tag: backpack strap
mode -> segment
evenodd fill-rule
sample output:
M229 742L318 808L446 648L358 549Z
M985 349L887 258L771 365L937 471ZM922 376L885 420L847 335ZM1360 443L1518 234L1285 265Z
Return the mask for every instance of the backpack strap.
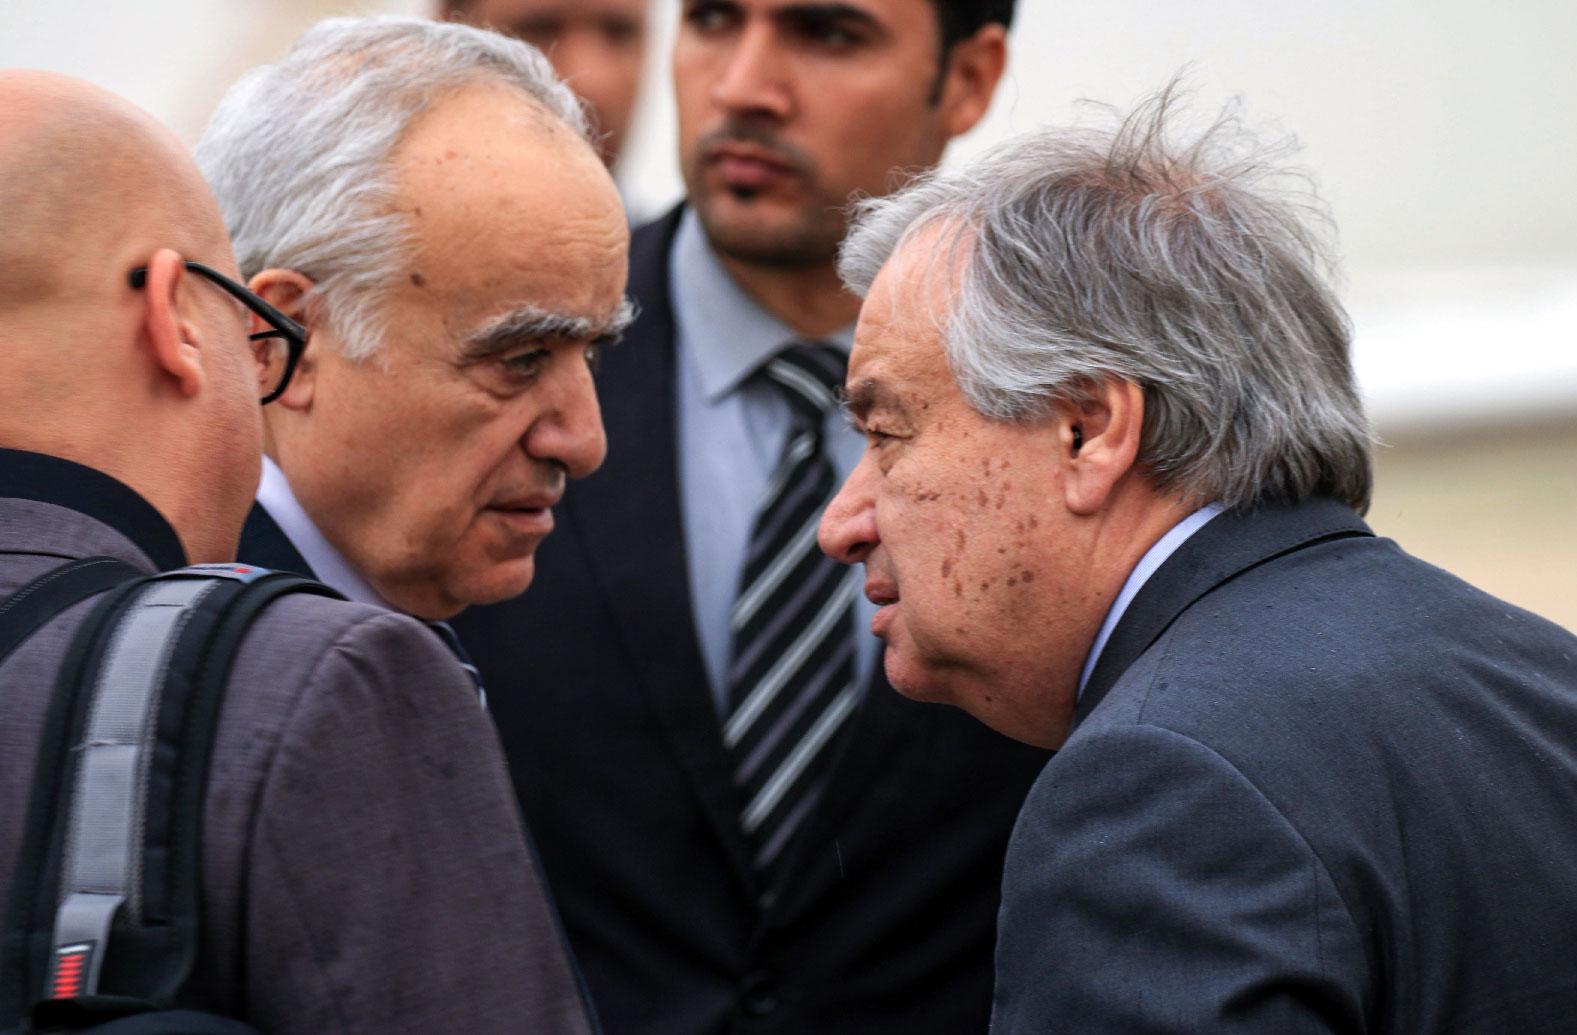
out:
M116 558L100 556L79 560L50 570L27 584L0 603L0 662L47 622L82 600L142 575L137 568Z
M311 580L244 565L199 565L146 579L98 617L91 641L83 639L81 659L67 657L54 703L70 698L72 752L41 760L35 776L35 807L49 767L57 774L46 852L25 859L53 875L36 886L26 929L33 931L31 989L44 995L31 1012L38 1025L172 1006L196 962L200 927L199 867L202 807L213 737L229 673L247 628L265 606L288 592L339 595ZM37 967L40 934L48 954Z
M0 1029L23 1020L41 984L40 952L47 948L33 917L41 906L42 891L54 888L48 874L58 849L53 841L63 773L71 763L70 746L81 701L77 690L101 648L109 624L145 579L134 579L104 594L79 626L62 659L40 732L29 803L12 880L11 896L0 941ZM53 911L53 901L43 907Z

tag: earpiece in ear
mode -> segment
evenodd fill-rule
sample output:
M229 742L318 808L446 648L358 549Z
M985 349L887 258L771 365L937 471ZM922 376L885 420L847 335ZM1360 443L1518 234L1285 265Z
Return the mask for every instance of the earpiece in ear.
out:
M1082 448L1083 440L1082 429L1076 425L1072 429L1072 449L1075 454Z

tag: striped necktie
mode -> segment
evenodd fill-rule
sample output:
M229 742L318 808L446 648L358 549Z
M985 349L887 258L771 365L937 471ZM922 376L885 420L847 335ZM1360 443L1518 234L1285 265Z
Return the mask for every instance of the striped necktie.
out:
M487 696L483 686L479 670L471 660L458 635L448 623L443 621L425 621L425 625L432 630L450 651L467 674L478 696L479 702L485 712L487 709Z
M794 414L787 443L753 524L731 622L733 652L729 675L730 697L723 738L741 796L741 823L765 892L773 893L787 844L811 813L825 781L832 746L861 698L854 665L853 607L857 584L851 569L831 560L818 550L816 534L820 516L838 486L835 472L823 448L823 424L837 404L834 388L842 382L846 359L828 346L789 347L766 365L762 373L784 394Z

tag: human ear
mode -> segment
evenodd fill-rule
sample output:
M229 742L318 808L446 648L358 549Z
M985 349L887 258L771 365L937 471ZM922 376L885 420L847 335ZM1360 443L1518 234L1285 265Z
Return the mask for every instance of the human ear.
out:
M198 347L199 333L195 324L181 315L178 298L186 273L183 256L166 247L157 251L148 262L143 290L145 311L143 329L151 348L152 357L158 368L173 380L182 394L189 397L196 395L202 388L205 378Z
M1062 485L1068 510L1085 517L1103 510L1118 483L1135 465L1141 443L1144 418L1143 388L1128 380L1111 378L1090 385L1079 398L1055 405L1063 471Z
M295 319L308 330L308 344L302 353L286 390L271 404L287 410L304 410L310 406L314 392L316 365L316 351L311 346L314 329L308 298L316 284L310 278L294 270L282 268L269 268L253 276L248 284L249 288L276 308ZM262 318L254 314L251 320L250 333L272 329Z
M949 138L963 134L975 126L988 110L1007 60L1006 29L999 23L990 23L982 27L973 35L954 44L947 57L947 65L939 100L943 130Z

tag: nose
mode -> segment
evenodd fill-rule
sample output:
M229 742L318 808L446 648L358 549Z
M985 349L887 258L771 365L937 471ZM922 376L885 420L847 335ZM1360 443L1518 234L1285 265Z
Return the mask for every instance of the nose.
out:
M879 542L872 491L873 482L872 464L867 453L859 463L824 511L818 530L818 541L822 551L835 560L851 565L865 562Z
M528 429L524 444L526 452L534 459L557 462L564 467L571 478L581 478L593 473L605 460L607 444L594 382L588 365L578 354L562 355L553 394L545 402L545 409Z
M621 66L617 56L593 27L585 27L563 35L548 53L557 73L592 110L599 130L607 132L621 127L610 127L609 118L626 106L619 95L627 87L620 76Z
M777 120L787 119L792 112L792 98L787 67L770 23L764 19L750 21L742 30L725 58L721 72L711 88L711 99L718 108L732 115L768 116Z

